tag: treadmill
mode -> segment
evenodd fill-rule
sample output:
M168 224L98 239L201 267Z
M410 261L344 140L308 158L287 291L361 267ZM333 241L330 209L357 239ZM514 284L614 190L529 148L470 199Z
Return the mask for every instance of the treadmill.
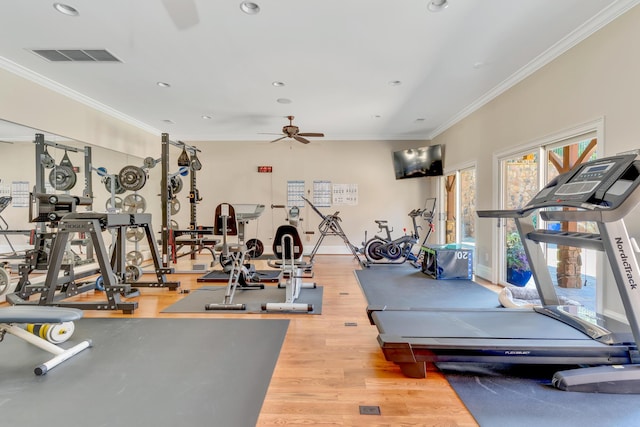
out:
M562 390L591 392L640 393L640 357L636 343L640 341L640 272L624 219L640 202L640 161L635 154L614 156L585 163L553 179L523 208L515 210L489 210L476 212L480 218L513 218L525 249L542 304L532 310L500 308L492 309L396 309L385 307L369 307L369 318L378 328L378 340L386 359L397 364L407 377L425 378L427 362L446 362L583 365L588 367L557 372L551 382ZM624 308L628 324L593 312L581 306L560 306L540 243L548 243L601 250L607 255ZM535 229L532 214L537 211L545 221L589 221L597 223L599 234Z

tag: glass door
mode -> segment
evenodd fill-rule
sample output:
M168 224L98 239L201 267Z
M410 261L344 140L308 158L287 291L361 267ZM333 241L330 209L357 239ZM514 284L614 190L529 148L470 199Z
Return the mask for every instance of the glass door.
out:
M445 223L445 244L455 243L457 240L456 208L456 193L457 173L452 173L447 175L442 178L444 199L444 210L443 214Z
M441 194L444 194L445 242L447 244L462 244L474 246L476 237L475 230L477 218L476 211L476 168L473 166L445 175L442 180L443 187Z
M557 294L562 297L596 311L596 281L598 260L600 256L597 251L583 248L549 244L546 249L548 265ZM546 148L547 159L546 176L548 182L560 174L568 171L577 165L596 158L597 138L582 137L580 141L562 141ZM597 224L586 222L571 222L553 223L546 223L546 228L554 230L572 233L574 232L599 233ZM567 211L571 208L563 208Z
M508 155L500 160L501 209L516 209L524 206L551 180L560 174L568 171L577 165L596 158L597 140L594 133L564 139L527 151ZM543 246L554 285L559 296L564 298L571 303L578 303L595 311L597 300L596 295L597 269L599 256L596 251L579 248L548 244ZM510 219L501 219L499 225L500 256L498 262L500 283L518 286L533 286L527 260L514 221ZM598 233L596 224L570 222L556 223L550 222L545 224L538 216L533 216L534 227L567 232L581 232Z
M540 153L538 149L513 155L501 161L502 181L502 209L515 209L523 207L537 194L540 188L539 176L540 162L539 163ZM500 282L522 287L527 285L531 278L531 273L515 223L513 219L500 219L500 232L501 252L502 256L499 263L500 267ZM538 218L533 218L535 224Z
M471 168L465 169L459 171L460 188L459 193L460 219L461 217L459 239L458 243L475 246L475 229L477 216L476 213L476 180L475 167Z

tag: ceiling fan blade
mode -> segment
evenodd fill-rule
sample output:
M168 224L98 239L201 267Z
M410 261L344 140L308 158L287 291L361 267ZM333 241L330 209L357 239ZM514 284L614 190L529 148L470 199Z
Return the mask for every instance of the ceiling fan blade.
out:
M302 143L306 144L310 143L310 141L298 135L293 135L292 137L296 140Z
M199 23L198 11L194 0L161 0L164 6L177 29L184 30L194 26Z
M271 143L279 141L283 139L287 138L286 134L285 136L283 136L274 140L270 141Z
M284 134L280 133L272 133L258 132L258 134L265 135L278 135L280 136Z
M299 136L316 137L324 137L324 134L322 133L298 133Z

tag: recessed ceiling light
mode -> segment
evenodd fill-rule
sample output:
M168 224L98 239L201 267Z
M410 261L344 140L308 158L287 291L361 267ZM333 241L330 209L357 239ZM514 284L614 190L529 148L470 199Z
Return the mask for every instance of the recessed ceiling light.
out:
M54 9L63 14L70 16L77 16L80 14L79 13L76 9L71 6L65 4L59 3L54 3L53 5Z
M425 118L418 118L414 121L419 122L424 122L425 120Z
M272 82L272 85L276 87L284 87L285 85L285 83L280 81L276 81Z
M157 81L157 84L159 87L168 88L171 86L169 83L159 81L158 83Z
M473 64L473 68L475 69L479 69L483 67L485 64L482 62L478 61Z
M428 4L428 10L434 12L438 12L443 10L447 8L448 6L448 0L430 0Z
M251 15L258 14L260 10L260 8L256 3L245 1L244 1L240 3L240 7L243 12Z
M381 115L372 115L372 118L377 119L381 118Z
M395 81L391 81L390 80L389 85L394 86L398 86L402 84L402 82L398 80L393 80Z
M212 118L212 116L208 115L202 115L201 118L205 120L213 119Z
M170 119L164 119L161 121L167 124L175 124L175 122L174 122Z
M289 99L285 98L279 98L278 97L277 102L283 104L289 104L293 102Z

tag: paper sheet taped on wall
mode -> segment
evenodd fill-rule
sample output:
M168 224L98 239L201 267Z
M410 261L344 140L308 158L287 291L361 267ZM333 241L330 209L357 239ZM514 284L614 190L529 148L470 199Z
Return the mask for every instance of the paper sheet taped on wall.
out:
M287 182L287 206L290 207L296 206L299 207L303 207L305 203L303 198L305 190L305 184L304 180L292 180Z
M13 181L11 190L12 202L13 207L29 207L30 198L29 195L29 181Z
M333 184L333 205L358 205L358 184Z
M313 182L313 204L317 207L331 207L331 181L318 180Z

